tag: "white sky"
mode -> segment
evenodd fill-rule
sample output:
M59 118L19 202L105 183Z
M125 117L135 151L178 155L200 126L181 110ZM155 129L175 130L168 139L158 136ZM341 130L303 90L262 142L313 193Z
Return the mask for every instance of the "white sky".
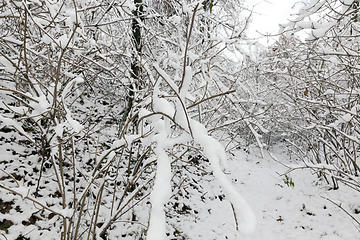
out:
M249 6L254 6L253 22L251 24L249 28L249 32L250 37L259 37L261 36L257 31L264 34L268 33L277 34L279 29L278 27L280 23L286 23L290 16L290 14L295 11L291 9L294 4L300 0L247 0ZM261 43L266 44L267 41L265 37L264 39L260 40Z

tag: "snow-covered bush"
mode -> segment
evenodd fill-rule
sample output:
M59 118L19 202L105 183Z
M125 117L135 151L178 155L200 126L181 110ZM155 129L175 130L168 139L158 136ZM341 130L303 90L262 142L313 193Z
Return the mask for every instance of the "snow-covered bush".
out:
M295 18L283 27L283 36L269 51L267 58L264 62L265 70L264 76L268 81L268 83L280 97L276 108L283 110L278 112L279 121L284 122L291 130L287 138L298 157L304 162L300 168L310 168L323 178L337 190L339 181L359 192L360 186L358 176L360 168L358 164L359 152L359 109L359 96L360 90L358 69L359 55L359 42L358 1L311 1L300 9ZM297 36L301 38L307 36L305 40L299 40Z
M20 235L34 239L44 238L79 239L112 239L116 238L143 239L146 234L148 239L165 239L167 232L165 203L181 192L182 187L197 169L209 175L208 167L219 182L231 203L234 211L237 228L244 234L254 231L255 218L249 206L233 188L221 169L226 166L226 155L222 146L215 138L232 143L237 135L230 132L230 126L237 130L241 124L250 128L258 141L259 137L251 124L256 124L254 111L237 107L239 99L233 94L239 79L238 71L223 51L243 42L241 35L246 26L246 19L241 22L227 6L231 1L216 6L189 2L168 2L173 13L164 12L141 1L34 1L5 1L0 8L1 14L0 61L2 105L1 126L14 127L20 135L21 144L26 143L23 148L35 149L31 155L19 155L17 163L1 161L1 195L18 208L7 215L17 215L11 219L12 226L8 228L7 237L14 239ZM39 221L31 222L24 229L21 216L23 212ZM203 163L199 166L193 164L195 158ZM192 165L194 170L184 169Z

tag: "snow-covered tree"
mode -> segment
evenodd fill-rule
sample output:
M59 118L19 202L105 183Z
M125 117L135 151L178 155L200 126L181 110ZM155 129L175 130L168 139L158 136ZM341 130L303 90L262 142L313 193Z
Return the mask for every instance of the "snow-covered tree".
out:
M248 19L240 14L242 7L238 1L208 2L167 1L165 6L156 1L44 1L40 0L18 1L3 1L0 8L1 14L0 61L2 102L1 126L13 127L26 139L27 147L35 149L38 154L32 157L32 167L23 159L16 164L5 164L1 169L4 179L0 184L2 193L15 194L12 200L20 206L21 211L32 202L34 206L28 210L32 215L40 214L46 219L52 219L51 226L39 225L38 230L31 231L28 236L35 239L59 235L63 239L113 239L119 236L133 235L135 239L142 239L146 231L147 239L165 239L167 231L165 203L182 192L183 184L193 180L188 175L200 171L207 173L212 171L233 206L237 229L246 234L254 230L255 218L249 206L233 188L222 171L226 164L226 155L222 146L216 139L233 142L236 136L229 129L240 124L249 127L258 141L259 137L252 124L260 126L256 121L257 112L244 106L244 100L233 94L239 83L239 71L228 57L229 51L242 48L244 32ZM14 220L10 238L27 233L28 229L18 230L22 227L20 218ZM21 173L23 184L11 176L21 166L25 166ZM193 165L194 158L201 162L200 166ZM186 171L186 166L194 167Z
M280 121L286 122L287 126L291 126L293 138L290 143L298 156L303 160L303 165L299 168L310 168L321 176L337 190L339 181L340 182L359 191L360 184L357 178L360 169L358 164L359 150L359 81L358 69L359 55L359 42L358 1L350 0L346 1L311 1L303 6L293 20L283 26L283 36L269 51L264 76L269 80L269 84L282 96L282 113L279 117Z

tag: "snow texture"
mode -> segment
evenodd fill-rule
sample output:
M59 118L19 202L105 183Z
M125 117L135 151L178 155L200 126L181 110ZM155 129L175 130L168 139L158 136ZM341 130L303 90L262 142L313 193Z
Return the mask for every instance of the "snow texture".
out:
M255 232L256 222L256 218L254 213L248 204L243 198L239 192L232 186L230 182L222 171L220 164L220 160L224 163L226 159L226 155L220 143L210 136L208 136L207 132L204 126L196 121L192 119L191 124L195 141L200 144L203 149L205 156L209 159L214 175L219 182L224 191L228 197L234 208L237 219L239 222L239 231L243 234L247 235Z
M154 150L156 154L157 158L157 165L156 176L154 186L150 198L151 206L150 223L149 228L147 234L147 240L166 240L166 224L164 208L164 204L168 201L171 194L171 187L170 183L171 179L171 168L170 161L165 151L168 146L167 139L167 134L164 128L164 120L159 120L156 125L154 123L155 129L154 129L158 134L154 135L153 140L158 144Z

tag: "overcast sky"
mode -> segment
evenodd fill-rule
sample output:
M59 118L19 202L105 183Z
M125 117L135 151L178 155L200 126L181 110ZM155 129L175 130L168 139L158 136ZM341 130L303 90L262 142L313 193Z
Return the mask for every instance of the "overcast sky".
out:
M249 5L254 5L254 10L253 21L249 28L249 32L251 37L258 37L261 35L256 32L256 30L264 34L269 33L277 34L278 30L278 25L281 23L286 23L288 18L289 18L291 13L293 13L292 6L299 0L247 0ZM266 39L261 41L263 44L266 43Z

